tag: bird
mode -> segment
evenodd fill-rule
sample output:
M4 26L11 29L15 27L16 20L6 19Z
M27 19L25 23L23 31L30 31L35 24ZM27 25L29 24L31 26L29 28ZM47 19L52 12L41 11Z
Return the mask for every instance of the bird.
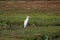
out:
M28 23L29 17L30 16L27 16L24 22L24 28L26 28Z

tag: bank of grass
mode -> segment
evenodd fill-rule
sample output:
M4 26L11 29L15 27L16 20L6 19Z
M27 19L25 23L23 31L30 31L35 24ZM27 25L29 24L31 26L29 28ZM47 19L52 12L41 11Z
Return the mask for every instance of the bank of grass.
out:
M0 15L0 24L4 23L7 24L7 23L10 24L18 24L22 26L23 26L23 23L26 17L26 16L30 16L30 17L29 21L28 26L50 26L48 25L53 26L59 26L60 24L60 16L52 15L45 14L41 13L43 14L35 13L36 14L32 13L34 14L28 14L30 13L25 14L19 13L21 14L15 13L17 14L6 14Z
M42 40L43 35L48 35L50 40L54 40L54 39L56 40L60 40L60 16L59 16L60 14L59 11L60 13L59 9L60 11L59 7L57 11L57 8L55 9L52 8L51 10L49 9L46 10L42 9L41 10L37 9L30 9L32 10L25 9L21 8L23 9L20 8L16 10L16 9L11 7L11 9L7 8L9 9L4 8L0 8L0 40L40 40L41 39ZM29 23L28 21L28 25L24 30L23 25L24 21L26 17L26 16L30 16Z
M14 30L1 30L0 33L1 34L0 37L1 39L8 40L8 39L13 40L11 39L15 40L19 40L21 39L28 40L32 40L36 39L39 40L37 39L42 40L43 35L48 35L48 36L50 40L54 40L55 39L60 38L60 26L56 26L52 27L54 26L50 26L48 27L27 27L26 29L22 28ZM55 37L58 36L57 38ZM59 40L60 39L58 39L58 40Z
M36 40L34 39L38 40L42 40L43 35L48 35L50 40L55 40L53 39L57 40L59 40L60 38L60 16L55 15L51 15L50 13L50 16L47 12L47 14L41 13L43 14L39 13L33 13L35 12L31 13L15 13L15 14L11 12L7 13L5 11L5 15L4 13L0 15L0 39L3 40ZM23 28L23 23L27 15L31 16L30 17L30 21L29 19L28 25L26 29ZM58 38L56 39L56 36L58 36ZM10 15L10 13L11 13L11 14ZM17 29L17 27L18 27L18 28Z

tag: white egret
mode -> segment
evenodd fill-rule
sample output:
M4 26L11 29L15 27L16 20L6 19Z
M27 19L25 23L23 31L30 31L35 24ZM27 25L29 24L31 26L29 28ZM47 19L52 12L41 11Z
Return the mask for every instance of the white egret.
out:
M28 15L24 22L24 27L25 29L28 23L29 17Z

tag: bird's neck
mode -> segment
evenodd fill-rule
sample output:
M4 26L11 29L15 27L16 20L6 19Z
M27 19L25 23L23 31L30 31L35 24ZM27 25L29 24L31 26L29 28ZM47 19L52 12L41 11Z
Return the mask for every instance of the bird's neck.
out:
M28 17L27 20L29 19Z

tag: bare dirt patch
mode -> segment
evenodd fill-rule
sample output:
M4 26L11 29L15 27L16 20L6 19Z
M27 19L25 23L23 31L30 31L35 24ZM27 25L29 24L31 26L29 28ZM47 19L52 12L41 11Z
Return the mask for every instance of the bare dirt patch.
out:
M40 9L44 8L42 9L53 8L60 8L60 2L56 2L52 1L51 2L47 1L49 2L44 1L46 2L40 1L32 1L28 2L24 1L16 1L18 2L15 1L13 2L0 2L0 8L5 8L6 9L10 8L19 9L19 8L26 9Z

